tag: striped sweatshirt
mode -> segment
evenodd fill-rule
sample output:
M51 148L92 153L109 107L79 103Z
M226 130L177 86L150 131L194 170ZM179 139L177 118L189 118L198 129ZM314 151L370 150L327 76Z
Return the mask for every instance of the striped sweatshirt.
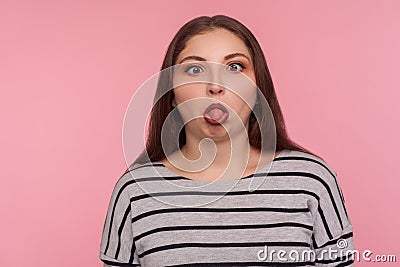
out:
M308 153L292 150L282 150L278 156L266 166L251 175L235 180L209 183L180 176L173 172L160 162L150 162L133 166L118 179L112 193L105 219L100 247L100 258L105 266L311 266L355 266L350 252L354 250L352 226L346 208L343 194L337 180L337 174L320 158Z

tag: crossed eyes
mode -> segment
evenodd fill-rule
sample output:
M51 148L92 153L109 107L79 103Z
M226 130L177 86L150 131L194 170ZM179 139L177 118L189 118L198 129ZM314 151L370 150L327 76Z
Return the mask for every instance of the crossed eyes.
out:
M204 68L202 66L195 64L191 64L191 65L186 68L185 68L184 72L189 74L193 76L197 75L200 73L204 72ZM243 64L238 62L234 62L226 66L226 70L234 72L241 72L245 70L246 68Z

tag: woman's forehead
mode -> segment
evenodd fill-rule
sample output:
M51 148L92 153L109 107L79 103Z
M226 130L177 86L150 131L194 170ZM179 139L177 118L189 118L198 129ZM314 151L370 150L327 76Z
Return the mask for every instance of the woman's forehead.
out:
M241 39L233 33L227 30L223 29L215 29L217 30L209 31L196 35L192 37L186 42L184 50L181 51L177 58L177 62L188 56L196 56L204 58L211 61L224 61L224 56L235 53L240 53L245 55L249 58L251 58L250 54L247 47Z

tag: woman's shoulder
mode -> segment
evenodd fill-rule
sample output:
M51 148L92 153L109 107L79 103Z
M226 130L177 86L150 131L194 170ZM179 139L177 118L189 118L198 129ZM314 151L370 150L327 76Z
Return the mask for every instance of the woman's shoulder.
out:
M333 201L334 196L339 196L343 199L342 193L340 187L339 179L337 178L337 174L327 161L318 155L302 151L294 150L285 150L275 165L275 169L274 170L284 177L288 177L289 179L295 179L294 186L301 188L307 188L307 190L311 191L320 196L329 195L331 201Z
M138 193L138 190L141 190L141 184L145 183L145 182L161 178L159 172L163 165L158 162L147 162L145 163L137 163L133 164L126 170L120 176L115 185L115 189L121 191L128 191L131 196L134 192Z
M337 175L333 167L325 160L321 156L307 152L298 150L291 150L285 149L279 158L279 162L282 163L282 168L286 168L288 170L307 173L321 177L323 179L328 180L335 179Z

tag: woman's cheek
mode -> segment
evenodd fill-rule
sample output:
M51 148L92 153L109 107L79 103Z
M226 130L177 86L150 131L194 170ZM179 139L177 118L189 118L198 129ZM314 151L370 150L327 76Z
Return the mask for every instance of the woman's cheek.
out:
M201 90L204 90L195 85L188 85L177 88L175 88L174 91L176 107L185 123L189 122L191 120L202 116L205 108L207 105L207 100L203 97L205 97L204 92L202 95Z

